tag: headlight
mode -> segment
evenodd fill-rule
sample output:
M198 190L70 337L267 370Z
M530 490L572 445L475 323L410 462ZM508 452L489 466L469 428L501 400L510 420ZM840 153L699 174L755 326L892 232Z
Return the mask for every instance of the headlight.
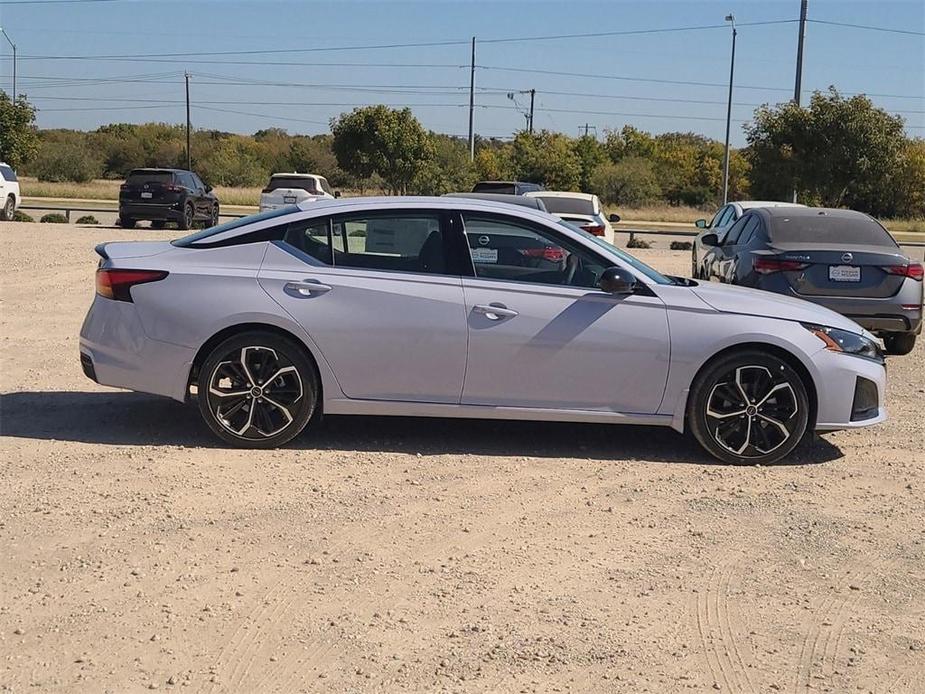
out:
M810 331L825 344L825 348L831 351L843 353L870 359L879 363L884 363L883 355L877 343L862 335L848 331L818 325L802 323L803 327Z

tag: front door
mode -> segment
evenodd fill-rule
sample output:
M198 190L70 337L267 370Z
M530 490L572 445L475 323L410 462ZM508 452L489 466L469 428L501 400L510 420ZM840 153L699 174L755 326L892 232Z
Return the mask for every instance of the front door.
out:
M458 404L465 370L467 330L460 276L445 275L444 232L440 213L397 212L311 220L291 225L282 243L270 246L258 276L261 285L311 336L332 369L345 395L350 398Z
M469 334L469 353L462 404L605 411L644 414L655 413L660 405L667 377L670 357L667 312L663 302L654 295L613 296L596 288L598 277L609 261L548 228L507 217L466 215L464 222L476 276L463 279Z

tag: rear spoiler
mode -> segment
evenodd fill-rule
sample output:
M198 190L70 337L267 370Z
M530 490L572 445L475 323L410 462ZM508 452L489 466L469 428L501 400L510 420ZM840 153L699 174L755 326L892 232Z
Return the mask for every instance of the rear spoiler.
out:
M94 249L95 251L102 259L107 260L110 258L106 251L106 243L101 243L96 245Z

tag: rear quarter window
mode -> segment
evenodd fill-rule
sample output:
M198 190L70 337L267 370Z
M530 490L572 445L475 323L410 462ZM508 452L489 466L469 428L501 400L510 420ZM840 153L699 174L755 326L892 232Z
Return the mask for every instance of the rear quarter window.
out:
M792 216L781 215L772 218L770 229L770 241L784 243L792 242L855 244L884 246L892 248L898 247L896 242L883 226L873 219L862 215L846 217L822 215Z
M9 182L17 182L17 177L14 171L8 166L0 166L0 176L5 180Z

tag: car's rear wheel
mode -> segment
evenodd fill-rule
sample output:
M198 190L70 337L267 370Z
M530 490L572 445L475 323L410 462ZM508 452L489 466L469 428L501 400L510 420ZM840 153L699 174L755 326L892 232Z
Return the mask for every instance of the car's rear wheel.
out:
M225 340L211 351L200 368L198 380L198 401L201 414L212 431L225 441L235 446L251 448L273 448L284 444L299 434L310 420L316 408L319 389L315 368L301 346L286 338L267 332L248 332Z
M218 225L219 221L219 205L217 204L213 206L210 215L209 226L214 226Z
M183 215L178 225L181 230L188 230L192 228L195 214L192 203L185 203L184 208Z
M134 228L136 224L136 220L131 218L125 217L119 217L119 226L123 228L129 229Z
M0 209L0 218L4 221L11 221L14 216L14 210L15 204L14 195L8 196L2 209Z
M707 365L698 376L691 390L688 405L688 424L695 438L710 454L724 462L732 464L770 464L785 457L801 442L809 423L809 396L801 377L786 361L771 353L758 350L748 350L726 355Z
M916 340L916 335L912 333L895 333L886 335L883 339L885 350L888 355L900 356L908 354L913 350Z

